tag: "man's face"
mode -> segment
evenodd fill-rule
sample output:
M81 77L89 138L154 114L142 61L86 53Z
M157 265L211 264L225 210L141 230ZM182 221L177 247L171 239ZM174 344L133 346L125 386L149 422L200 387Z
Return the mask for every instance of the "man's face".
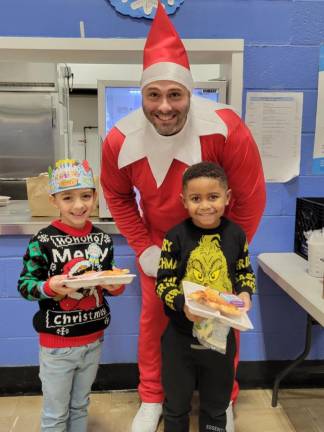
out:
M156 81L144 87L142 91L142 104L144 113L146 117L160 135L167 136L173 135L179 132L184 126L190 106L190 92L181 84L171 81Z

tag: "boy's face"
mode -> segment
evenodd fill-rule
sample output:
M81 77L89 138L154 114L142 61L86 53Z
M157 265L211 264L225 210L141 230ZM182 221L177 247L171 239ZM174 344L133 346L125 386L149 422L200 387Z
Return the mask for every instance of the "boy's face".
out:
M189 215L196 226L209 229L218 227L220 223L221 217L224 213L226 205L230 202L231 191L228 189L217 179L206 177L201 177L189 180L183 192L183 197L182 197L184 206L188 211Z
M96 197L96 190L84 188L82 189L77 189L60 192L50 197L51 202L59 209L62 222L74 228L81 229L85 226L85 224L89 217L95 203Z

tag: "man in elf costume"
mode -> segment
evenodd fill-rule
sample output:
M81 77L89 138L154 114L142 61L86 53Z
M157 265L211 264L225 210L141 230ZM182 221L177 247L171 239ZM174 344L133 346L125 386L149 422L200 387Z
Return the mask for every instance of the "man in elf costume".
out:
M193 81L185 47L159 1L158 6L145 46L141 84L142 96L142 107L122 119L110 130L103 144L101 182L106 200L112 215L119 229L136 253L141 280L142 296L138 357L140 376L139 393L142 403L132 425L132 432L155 432L162 411L163 393L160 377L160 339L167 322L160 299L155 295L155 282L163 237L169 229L187 217L180 198L182 174L188 166L204 160L216 162L225 169L232 192L232 197L226 216L241 225L250 242L256 230L265 207L265 185L260 156L254 140L245 124L229 106L218 104L192 95ZM227 432L234 432L231 404L227 412ZM232 395L232 402L236 399L239 386L235 383ZM135 196L134 187L140 192L140 209Z

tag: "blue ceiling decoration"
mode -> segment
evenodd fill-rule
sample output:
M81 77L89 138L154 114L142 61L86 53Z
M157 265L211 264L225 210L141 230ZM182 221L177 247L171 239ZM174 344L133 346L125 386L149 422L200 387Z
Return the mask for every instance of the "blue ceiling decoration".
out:
M154 17L157 5L157 0L108 0L115 9L119 12L125 15L138 18L143 18L153 19ZM161 0L161 2L164 6L167 14L173 14L180 6L185 0Z

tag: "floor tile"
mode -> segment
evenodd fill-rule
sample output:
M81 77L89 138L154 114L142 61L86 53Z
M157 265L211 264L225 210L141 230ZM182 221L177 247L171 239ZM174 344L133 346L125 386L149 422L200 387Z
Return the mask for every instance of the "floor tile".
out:
M6 416L5 416L2 414L1 413L0 420L0 432L10 432L10 430L14 421L14 417Z
M0 419L4 416L10 416L14 414L17 408L17 404L19 403L19 398L15 397L3 397L1 398L0 399Z
M235 432L324 432L324 389L280 389L277 408L271 407L271 399L272 393L270 389L256 389L254 390L242 390L234 407L235 425ZM133 418L139 407L140 403L137 392L122 392L96 393L91 394L89 412L89 425L88 432L129 432ZM42 398L38 396L19 396L17 397L0 397L0 432L40 432L39 426ZM195 393L192 404L192 413L190 419L190 432L198 432L198 415L199 404L198 395ZM163 432L163 421L161 421L157 432Z

